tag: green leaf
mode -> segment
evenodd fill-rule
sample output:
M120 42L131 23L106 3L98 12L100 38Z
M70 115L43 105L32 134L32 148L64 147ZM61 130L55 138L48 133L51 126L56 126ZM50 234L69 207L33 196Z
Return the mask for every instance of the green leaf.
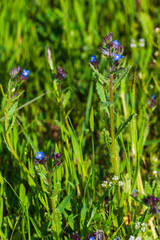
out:
M56 228L59 234L60 234L61 230L62 220L61 222L62 218L61 214L59 210L60 209L56 209L55 211L56 217Z
M0 201L0 231L2 226L3 212L3 198L1 196Z
M68 90L64 97L63 104L64 108L65 107L71 95L71 91L69 90Z
M2 110L4 113L6 108L7 102L7 95L6 93L3 97L1 105L2 109Z
M113 86L113 94L119 86L122 80L127 77L128 74L131 68L130 66L128 67L127 68L123 73L121 73L120 77L116 80Z
M7 133L11 133L10 132L14 126L16 119L16 114L14 114L12 118L11 124L10 125L7 130Z
M93 107L91 108L90 119L90 124L91 132L94 132L94 116Z
M29 218L38 236L39 237L42 239L42 235L41 232L37 226L33 218L30 216Z
M57 182L53 190L51 198L56 198L59 193L61 190L61 186L60 182Z
M87 227L89 227L89 225L90 225L93 218L98 208L103 202L105 198L112 189L114 187L110 187L112 188L107 189L103 195L102 194L102 198L101 196L100 198L96 205L93 209L91 215L91 216L88 222Z
M59 205L57 209L61 212L59 213L62 213L64 209L65 209L67 205L70 201L74 193L74 189L68 196L63 199L63 200Z
M105 129L103 129L104 139L108 149L111 155L112 153L112 143L111 138L109 133L110 132Z
M23 202L24 204L25 198L26 190L23 184L21 182L19 190L19 197L22 203Z
M103 85L101 83L97 82L96 85L96 89L100 99L102 103L106 103L107 101L106 95L104 89Z
M101 74L100 74L98 70L94 68L94 67L91 63L90 66L91 68L98 77L99 82L102 84L106 83L108 86L109 88L109 84L106 78Z
M145 191L146 195L152 195L152 189L150 185L146 180L145 183Z
M121 134L119 133L123 133L122 132L128 125L132 120L134 116L138 115L134 113L130 115L127 120L118 127L116 134L116 138Z
M15 112L18 105L18 102L15 102L11 107L8 112L7 114L8 122L9 120Z

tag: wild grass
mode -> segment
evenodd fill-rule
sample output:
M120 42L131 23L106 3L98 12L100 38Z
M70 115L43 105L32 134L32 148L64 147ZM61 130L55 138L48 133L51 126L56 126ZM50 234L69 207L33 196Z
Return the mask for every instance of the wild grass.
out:
M133 0L113 1L94 0L88 1L66 0L56 1L9 1L2 0L0 4L0 99L1 103L0 126L0 239L73 239L72 232L79 234L80 239L84 239L97 230L102 230L106 239L113 239L117 237L128 240L132 236L144 239L159 239L160 235L159 222L158 203L147 197L151 196L160 199L159 176L159 145L160 141L159 132L159 98L160 84L159 80L160 54L159 6L158 1L137 1ZM99 49L103 37L110 32L125 46L124 59L121 64L125 71L114 80L114 87L109 91L108 84L111 79L108 62ZM13 86L9 74L10 68L19 66L24 69L30 69L31 73L27 81L21 85L17 84L16 88L20 95L13 99ZM34 161L37 151L43 151L46 156L54 152L61 153L61 164L52 170L52 166L55 162L54 157L48 158L48 171L43 164L34 165ZM56 66L63 67L67 74L67 78L60 82L56 78ZM96 55L100 63L98 72L89 62L92 55ZM53 69L51 69L47 59L47 48L49 44L52 53ZM137 222L148 224L144 231L135 228ZM118 182L111 179L117 174L119 178L125 184L118 188ZM103 181L115 182L111 187L102 187ZM150 108L152 95L154 95L157 103ZM130 48L131 39L135 40L136 48ZM139 46L141 37L145 43L144 47ZM113 89L113 104L110 96ZM115 138L115 147L112 146ZM134 188L137 192L133 193Z

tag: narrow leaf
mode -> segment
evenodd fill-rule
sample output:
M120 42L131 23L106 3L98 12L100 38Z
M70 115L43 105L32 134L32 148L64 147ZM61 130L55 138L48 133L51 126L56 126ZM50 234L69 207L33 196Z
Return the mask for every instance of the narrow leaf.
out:
M136 114L134 113L130 115L126 121L119 126L117 131L116 134L116 138L121 134L119 133L123 133L122 132L128 125L132 120L135 115L136 117Z

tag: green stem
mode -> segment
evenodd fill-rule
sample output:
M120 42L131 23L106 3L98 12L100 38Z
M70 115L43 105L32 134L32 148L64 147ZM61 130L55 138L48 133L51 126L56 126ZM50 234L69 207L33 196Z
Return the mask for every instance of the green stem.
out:
M110 124L111 130L112 146L112 152L113 150L112 161L113 167L115 171L115 175L118 176L118 169L117 164L116 153L115 140L114 125L114 120L113 105L113 73L110 77Z
M5 124L6 140L7 142L11 152L14 156L15 158L18 162L23 168L32 179L34 181L33 177L30 173L27 168L24 164L23 161L22 163L19 157L15 151L12 145L10 139L8 131L7 133L8 127L8 112L11 101L11 91L10 91L8 96L8 100L6 108L5 117Z
M49 189L51 197L50 196L51 204L51 210L53 214L55 227L56 227L57 238L59 239L59 233L57 228L56 215L56 204L53 198L52 197L52 189L51 176L51 172L48 172L48 179Z

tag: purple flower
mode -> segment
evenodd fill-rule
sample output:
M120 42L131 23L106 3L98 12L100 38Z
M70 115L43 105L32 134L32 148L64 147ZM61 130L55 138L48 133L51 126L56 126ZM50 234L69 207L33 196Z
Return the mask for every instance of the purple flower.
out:
M21 72L22 71L20 67L14 68L14 67L10 70L10 74L12 78L14 78L18 76Z
M158 209L157 204L159 201L160 200L156 197L153 196L155 195L150 196L152 195L148 195L147 198L144 199L144 203L145 203L150 206L150 211L152 214L156 214L159 210Z
M41 150L40 152L36 152L36 159L38 160L42 160L45 156Z
M23 77L26 77L30 75L30 70L28 70L24 69L22 73Z
M54 153L54 158L55 160L59 159L61 155L55 152Z
M114 60L119 62L124 56L123 55L121 56L117 54L114 54Z
M113 35L110 31L109 34L105 36L102 40L102 42L105 46L107 43L107 45L111 43L112 41L112 37Z
M132 195L136 197L137 196L136 192L137 193L136 189L133 189Z
M61 68L57 67L57 73L56 78L60 80L64 79L65 77L66 79L67 73L63 71L63 68Z
M114 40L113 42L116 48L117 47L121 44L120 43L118 40Z

